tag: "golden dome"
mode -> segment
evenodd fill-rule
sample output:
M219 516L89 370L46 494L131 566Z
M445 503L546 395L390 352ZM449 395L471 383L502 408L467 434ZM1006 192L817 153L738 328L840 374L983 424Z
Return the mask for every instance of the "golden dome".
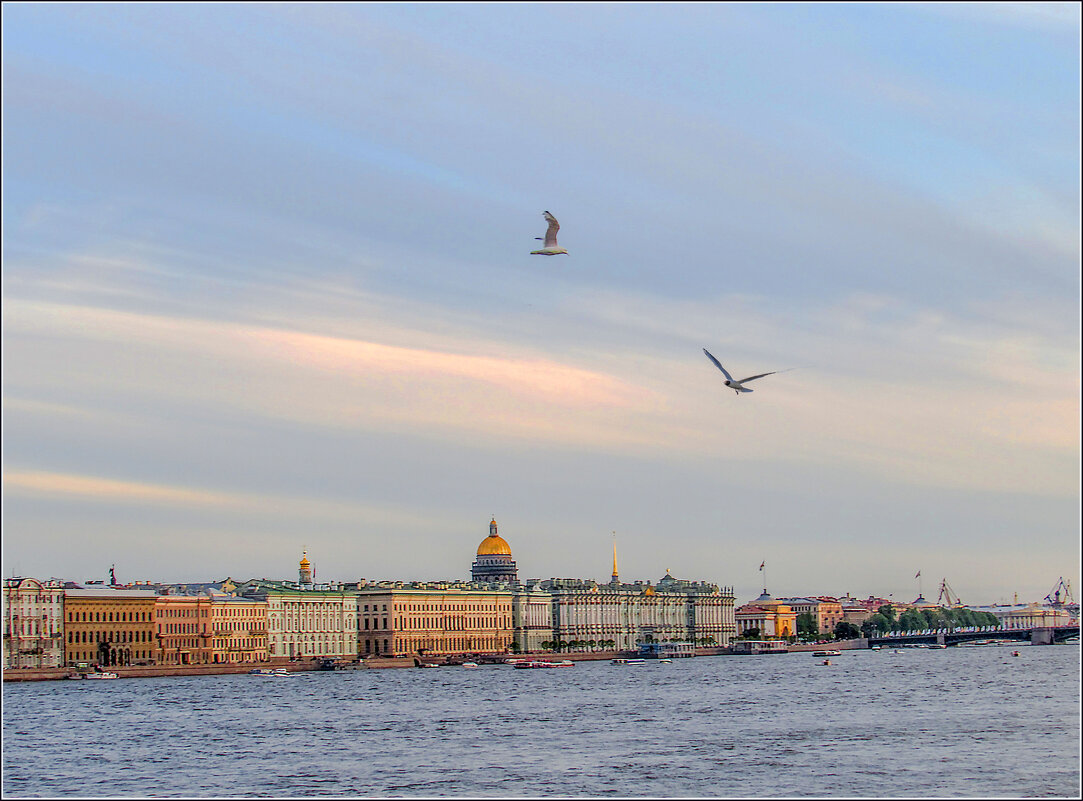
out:
M304 552L302 559L299 564L302 569L306 569L310 567L310 563L307 559L307 552Z
M493 533L486 537L478 547L477 552L477 556L490 555L504 555L511 556L512 552L507 542L497 534Z

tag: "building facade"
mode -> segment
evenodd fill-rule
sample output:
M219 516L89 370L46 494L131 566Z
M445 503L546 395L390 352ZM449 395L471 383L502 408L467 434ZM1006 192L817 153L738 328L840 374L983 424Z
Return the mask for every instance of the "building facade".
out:
M738 633L743 636L757 636L761 638L785 638L796 636L796 615L793 609L782 600L773 599L766 591L756 600L737 609L735 615Z
M736 633L732 590L704 582L676 580L668 574L654 586L640 582L629 584L611 581L603 586L591 580L571 579L550 579L537 585L551 595L553 640L564 643L575 641L621 650L635 650L644 641L680 641L725 646Z
M79 663L97 664L103 666L149 664L157 664L158 645L155 607L157 594L147 590L123 590L102 586L95 588L68 588L64 590L65 661L69 665Z
M553 641L552 609L552 597L549 592L540 588L536 579L524 585L515 587L512 599L513 650L523 652L544 651L543 643L549 643Z
M381 582L357 589L358 656L380 655L502 653L509 650L513 641L513 592L511 586L476 583L440 582L426 583Z
M845 619L842 605L837 598L825 596L817 597L781 598L778 600L790 606L795 615L811 614L817 632L824 634L832 633L839 622Z
M37 668L60 667L65 664L65 651L63 634L64 584L59 579L39 580L32 578L11 578L4 580L4 668Z
M316 658L355 659L357 655L357 593L336 582L322 584L310 583L314 573L306 554L299 563L299 582L253 579L237 586L236 596L253 601L266 602L267 651L270 659L311 659Z

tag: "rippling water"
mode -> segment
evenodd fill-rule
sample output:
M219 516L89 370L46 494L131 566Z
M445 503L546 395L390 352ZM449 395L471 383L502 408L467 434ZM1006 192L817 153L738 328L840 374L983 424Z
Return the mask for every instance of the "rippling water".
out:
M842 653L829 668L809 654L704 658L627 667L594 661L559 670L514 670L507 666L308 673L275 679L248 675L12 684L4 685L4 796L307 796L330 795L429 796L669 796L1076 797L1080 791L1080 652L1077 645L1037 647L999 647Z

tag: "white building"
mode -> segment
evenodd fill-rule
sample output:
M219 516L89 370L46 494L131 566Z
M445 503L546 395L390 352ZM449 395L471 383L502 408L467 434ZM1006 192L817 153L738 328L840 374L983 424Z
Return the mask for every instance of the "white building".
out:
M553 641L552 608L552 597L549 592L539 588L536 580L525 585L516 588L512 599L513 641L521 652L544 650L542 643Z
M267 645L269 658L316 658L357 659L357 607L356 594L335 583L320 584L312 583L312 571L308 558L302 557L298 582L252 579L238 586L236 592L238 596L267 601Z
M63 621L64 593L63 582L57 579L42 581L32 578L11 578L4 580L4 668L34 668L59 667L65 664L65 645L63 637Z
M651 639L658 641L682 641L726 645L736 633L733 590L704 582L693 582L675 579L668 573L654 586L640 582L622 585L616 577L607 584L600 585L593 581L576 579L551 579L538 584L551 595L553 637L561 642L578 641L614 644L610 647L620 650L635 650L638 643Z

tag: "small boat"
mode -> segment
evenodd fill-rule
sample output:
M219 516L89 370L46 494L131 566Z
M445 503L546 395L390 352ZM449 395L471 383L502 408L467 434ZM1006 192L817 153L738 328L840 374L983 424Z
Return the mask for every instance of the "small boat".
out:
M931 644L925 647L932 649L945 649L948 647L944 644Z
M437 668L441 666L436 663L421 663L418 667L425 668Z
M479 667L478 663L470 662L464 662L461 667L468 669L475 669Z
M638 665L647 663L647 659L631 658L617 658L610 661L612 664L623 665Z
M95 672L83 674L83 678L88 679L115 679L120 678L118 674L110 672Z
M832 665L832 662L828 659L824 659L821 665L828 666Z
M249 671L249 675L273 675L273 669L262 668L257 668Z
M284 668L276 668L264 675L268 675L276 677L288 677L292 675L290 671Z
M657 662L664 663L672 663L672 659L668 658L660 658Z
M1013 651L1011 655L1014 657L1018 657L1020 656L1020 652L1018 651Z
M871 646L870 650L877 651L881 650L883 646L879 645L873 645L875 646Z
M560 662L544 661L525 661L517 663L512 666L517 669L540 669L551 668L574 667L574 662L569 660L565 660Z
M835 650L822 650L813 652L813 656L820 657L841 656L841 651Z
M529 662L530 660L525 659L513 658L510 658L503 660L503 663L509 665L515 665L524 662Z

